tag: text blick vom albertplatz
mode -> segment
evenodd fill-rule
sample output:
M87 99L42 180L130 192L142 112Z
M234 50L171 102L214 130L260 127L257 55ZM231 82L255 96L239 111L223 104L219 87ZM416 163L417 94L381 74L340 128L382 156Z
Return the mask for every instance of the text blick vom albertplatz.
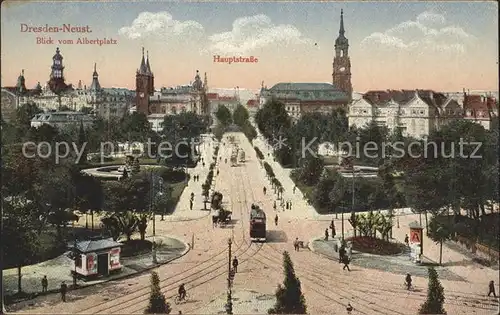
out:
M370 141L361 146L359 136L354 146L350 142L328 143L329 147L335 149L344 155L359 158L363 156L369 158L384 158L388 157L397 158L409 157L414 158L450 158L481 159L482 155L478 153L482 146L481 142L464 141L461 137L457 148L455 143L448 144L443 143L439 144L433 141L415 141L408 143L402 141L377 143ZM168 141L164 141L157 143L148 138L147 143L135 142L128 143L129 147L137 147L139 151L130 155L138 157L169 159L173 157L181 158L198 157L197 148L202 142L195 139L178 141L175 145ZM52 145L48 142L24 142L22 149L23 155L27 158L48 158L54 156L57 163L68 156L72 150L76 154L75 164L79 162L86 148L87 142L80 144L73 142L56 142ZM119 152L115 149L115 145L111 142L101 142L99 154L101 162ZM313 145L319 139L315 138L308 142L302 137L301 154L302 159L309 155L317 157L318 153L313 150ZM278 149L286 145L286 139L280 139L275 141L274 149ZM203 144L211 146L212 142Z
M59 26L49 26L47 23L43 26L31 26L22 22L20 25L20 32L25 33L92 33L92 30L89 25L75 26L71 24L63 24ZM72 39L54 39L51 37L42 37L38 36L40 37L36 37L36 44L48 45L59 44L67 44L100 45L98 46L113 44L117 44L117 40L112 38L106 38L108 37L100 38L90 39L86 37L80 37L76 40Z

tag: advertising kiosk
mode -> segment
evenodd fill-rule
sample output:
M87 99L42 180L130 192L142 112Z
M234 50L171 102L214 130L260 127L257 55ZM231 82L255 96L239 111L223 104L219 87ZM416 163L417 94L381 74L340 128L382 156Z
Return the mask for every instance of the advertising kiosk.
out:
M72 272L85 278L93 278L103 276L107 276L112 273L121 271L122 267L120 261L121 243L115 241L111 238L107 239L101 239L81 241L67 245L72 250L71 254L73 261Z
M416 263L420 263L421 261L421 257L423 253L423 228L418 222L414 221L409 224L410 232L409 240L409 244L411 251L411 256L412 260Z

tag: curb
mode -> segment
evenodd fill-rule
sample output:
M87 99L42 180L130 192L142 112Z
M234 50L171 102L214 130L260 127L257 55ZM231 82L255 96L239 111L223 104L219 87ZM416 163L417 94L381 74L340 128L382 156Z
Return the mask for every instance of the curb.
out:
M187 243L177 238L174 238L184 244L186 248L179 256L169 259L164 262L151 266L147 267L142 270L126 275L122 276L118 276L118 277L100 282L82 286L78 286L75 288L70 288L68 285L68 292L76 291L82 289L111 282L130 278L141 275L153 269L167 264L173 261L181 258L187 254L191 250L191 246ZM32 300L40 296L54 293L58 293L61 291L57 289L53 290L48 290L46 294L42 294L39 292L33 293L28 297L24 299L20 299L8 304L4 302L5 306L13 305L17 304L21 302ZM174 237L167 236L166 237L172 238Z

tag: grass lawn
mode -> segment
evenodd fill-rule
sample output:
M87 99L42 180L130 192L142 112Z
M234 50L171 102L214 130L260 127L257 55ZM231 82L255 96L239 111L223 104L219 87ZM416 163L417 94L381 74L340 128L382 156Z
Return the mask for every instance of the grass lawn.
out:
M170 184L172 188L172 201L168 206L165 213L169 214L173 212L184 190L187 185L187 180L179 182L171 184Z

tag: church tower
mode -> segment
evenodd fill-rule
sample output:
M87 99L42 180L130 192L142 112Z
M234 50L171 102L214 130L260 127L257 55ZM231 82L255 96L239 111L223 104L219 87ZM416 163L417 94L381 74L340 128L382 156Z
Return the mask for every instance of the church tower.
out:
M348 40L345 36L345 33L343 17L343 10L341 10L341 14L339 35L335 42L335 56L333 62L333 72L332 76L333 80L333 85L347 93L350 101L352 98L351 70L351 65L348 50L349 45Z
M146 62L144 54L144 48L142 48L142 58L140 68L136 72L136 109L138 113L143 113L147 115L151 114L149 106L149 97L154 91L154 77L150 67L149 60L149 55Z

